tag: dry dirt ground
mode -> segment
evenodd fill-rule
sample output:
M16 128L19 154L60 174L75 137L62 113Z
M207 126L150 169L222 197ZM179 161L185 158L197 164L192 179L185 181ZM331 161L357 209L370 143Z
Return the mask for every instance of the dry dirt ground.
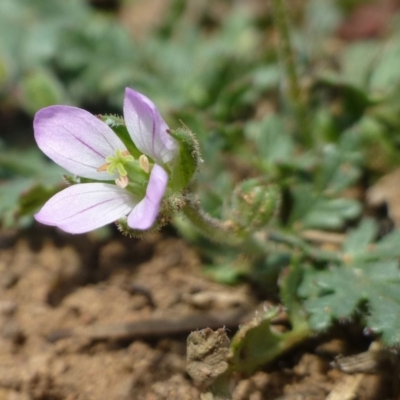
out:
M0 400L117 400L200 399L200 393L186 373L186 338L190 331L212 325L229 325L232 334L240 320L234 310L251 309L262 299L256 299L250 285L245 284L235 287L227 287L206 279L201 270L201 262L195 251L180 239L157 234L141 241L131 240L118 236L100 244L87 236L66 237L52 230L41 230L16 238L2 236L0 252ZM344 334L334 338L314 338L302 348L298 348L265 370L248 379L237 379L232 399L239 400L283 399L287 400L336 399L391 399L392 383L382 375L347 375L329 366L334 356L352 347L350 340Z

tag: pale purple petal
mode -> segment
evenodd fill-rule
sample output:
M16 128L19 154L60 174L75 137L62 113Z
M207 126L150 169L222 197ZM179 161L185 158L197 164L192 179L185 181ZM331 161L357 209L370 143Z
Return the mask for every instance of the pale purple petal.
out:
M49 200L35 216L36 220L47 225L56 226L65 231L71 233L84 233L98 228L115 221L120 218L126 216L136 204L131 195L125 190L121 189L114 185L102 183L87 183L70 186L58 193Z
M160 205L162 199L168 182L168 175L162 167L156 164L153 168L150 175L145 197L141 201L128 216L128 226L133 229L145 230L150 228L156 220Z
M157 163L161 164L166 163L172 160L177 150L177 145L175 141L167 131L168 127L153 102L145 96L129 88L126 88L124 102L124 116L127 129L132 139L136 146L141 152L154 159Z
M48 157L73 174L86 178L102 180L111 180L116 178L105 172L98 172L97 168L105 164L106 157L114 154L116 149L126 150L126 147L110 127L92 114L82 109L69 106L60 106L56 105L41 109L35 114L34 127L35 138L39 147Z

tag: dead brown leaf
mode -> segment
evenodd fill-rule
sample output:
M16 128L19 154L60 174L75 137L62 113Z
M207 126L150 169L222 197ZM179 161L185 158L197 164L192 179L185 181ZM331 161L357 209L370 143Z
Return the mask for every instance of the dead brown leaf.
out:
M373 207L378 207L386 203L388 210L389 217L392 219L396 227L400 229L400 169L397 169L392 172L384 176L380 179L372 186L367 191L367 204Z

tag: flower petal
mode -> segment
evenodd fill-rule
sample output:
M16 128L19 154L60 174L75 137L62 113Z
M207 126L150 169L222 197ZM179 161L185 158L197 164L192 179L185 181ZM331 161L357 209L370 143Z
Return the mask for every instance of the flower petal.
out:
M161 201L165 191L168 181L168 174L160 165L155 164L151 172L145 196L137 205L129 215L127 221L130 228L134 229L145 230L150 228L154 223L158 213Z
M153 102L145 96L129 88L126 88L124 102L124 116L127 129L134 143L140 151L154 159L157 163L162 164L171 161L177 150L177 145L174 139L167 133L168 127Z
M136 204L131 195L125 190L119 188L114 185L102 183L86 183L71 186L58 193L49 200L35 216L36 220L47 225L56 226L65 231L71 233L82 233L90 231L112 222L128 214Z
M107 124L85 110L69 106L60 106L56 105L41 109L35 114L34 127L35 138L40 149L51 159L70 172L79 176L92 179L111 180L116 178L105 172L98 172L97 168L105 164L105 157L113 155L116 149L127 150L123 143Z

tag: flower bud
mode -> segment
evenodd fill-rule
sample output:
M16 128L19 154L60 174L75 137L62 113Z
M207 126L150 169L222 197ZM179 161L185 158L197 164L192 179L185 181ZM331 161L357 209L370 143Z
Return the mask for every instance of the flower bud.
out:
M280 204L280 193L279 188L275 185L268 185L262 182L258 179L252 179L242 182L236 186L231 198L229 208L226 217L240 228L247 231L260 229L267 225L271 219L276 213Z
M177 141L179 148L178 154L174 158L171 170L171 186L174 191L181 191L187 187L191 179L196 171L198 166L201 161L198 142L192 132L186 128L179 128L169 132L173 138Z

